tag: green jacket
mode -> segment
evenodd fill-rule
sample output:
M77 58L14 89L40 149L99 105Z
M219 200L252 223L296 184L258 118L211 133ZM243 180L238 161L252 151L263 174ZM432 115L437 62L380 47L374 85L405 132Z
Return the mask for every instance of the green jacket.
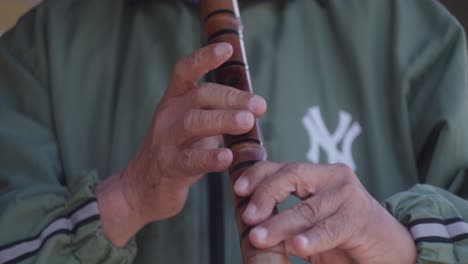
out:
M468 202L462 198L468 198L468 111L466 43L461 27L439 4L431 0L331 0L327 1L294 0L285 2L273 1L251 3L242 7L246 46L255 91L266 98L270 109L261 121L271 161L344 162L352 166L369 192L412 232L419 251L418 263L468 263ZM103 236L96 202L92 189L95 184L125 167L139 145L176 61L201 47L198 9L179 1L77 0L49 0L22 18L18 25L0 39L0 263L209 263L214 249L209 246L213 231L209 224L213 219L213 201L209 201L208 182L206 178L193 187L183 212L171 219L146 226L124 249L116 248ZM225 264L240 263L238 241L227 183L223 180L224 199L218 200L223 212L221 248Z

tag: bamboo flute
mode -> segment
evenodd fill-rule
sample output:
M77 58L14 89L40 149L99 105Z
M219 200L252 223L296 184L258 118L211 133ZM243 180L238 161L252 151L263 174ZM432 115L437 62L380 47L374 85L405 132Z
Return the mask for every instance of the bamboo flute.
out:
M237 0L201 0L201 9L203 24L204 37L208 43L228 42L232 45L234 51L232 57L226 62L214 71L214 82L221 84L231 86L242 91L253 92L247 62L243 40L242 24L241 23ZM238 177L247 169L258 161L266 160L267 154L263 144L261 131L257 121L254 127L250 132L245 134L236 136L230 135L224 135L224 145L232 150L234 158L233 163L229 169L229 175L231 186L231 190ZM288 257L284 254L283 245L279 245L269 249L261 250L254 248L248 239L248 235L251 228L244 223L242 219L242 214L250 199L246 198L237 197L232 190L234 203L236 218L241 244L241 248L244 264L290 264Z

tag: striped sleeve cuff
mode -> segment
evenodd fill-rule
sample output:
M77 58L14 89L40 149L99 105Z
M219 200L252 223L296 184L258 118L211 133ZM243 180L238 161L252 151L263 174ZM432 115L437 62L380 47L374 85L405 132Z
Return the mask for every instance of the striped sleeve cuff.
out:
M80 227L96 220L99 219L99 215L97 203L96 199L91 199L82 205L66 215L57 218L51 221L43 228L39 234L25 239L21 239L0 247L0 264L15 263L27 258L38 252L48 240L61 234L75 234Z
M468 238L468 225L463 219L459 218L451 218L443 220L436 218L424 218L422 219L414 220L407 225L413 238L417 244L424 242L454 243Z
M47 213L31 215L26 208L18 208L21 213L12 214L8 222L12 222L20 215L32 218L27 220L28 226L14 226L15 230L22 231L18 228L27 229L31 236L18 236L16 240L12 239L6 244L0 246L0 264L10 264L22 261L26 263L68 263L77 261L81 263L131 263L136 254L136 245L133 240L124 248L118 248L105 238L102 231L97 201L94 196L92 189L98 182L97 174L92 172L82 174L78 182L69 187L70 195L62 206L51 212ZM27 202L35 204L41 209L50 197Z
M417 264L436 263L444 264L455 263L467 263L468 257L468 201L464 200L457 196L442 189L428 185L417 185L407 191L398 193L386 200L383 204L386 209L398 220L407 227L415 242L418 251Z

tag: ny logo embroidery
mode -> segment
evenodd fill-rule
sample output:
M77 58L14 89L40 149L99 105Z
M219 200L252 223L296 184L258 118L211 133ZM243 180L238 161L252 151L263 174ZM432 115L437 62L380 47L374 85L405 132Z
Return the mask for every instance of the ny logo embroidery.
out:
M357 136L359 136L361 132L361 127L358 122L351 123L352 119L350 114L342 111L339 112L339 122L335 132L332 135L325 126L319 107L310 108L302 120L303 124L308 132L310 140L310 148L307 154L307 159L312 162L316 163L320 162L320 146L327 155L329 163L335 163L339 162L344 163L351 167L354 170L356 170L356 165L352 156L352 145ZM341 150L337 149L341 145Z

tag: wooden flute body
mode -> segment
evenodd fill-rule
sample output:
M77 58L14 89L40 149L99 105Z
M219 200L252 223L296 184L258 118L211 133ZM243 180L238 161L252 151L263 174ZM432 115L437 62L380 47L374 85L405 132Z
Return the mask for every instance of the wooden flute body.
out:
M221 84L234 87L242 91L253 92L248 67L243 40L242 26L240 18L237 0L202 0L201 2L204 36L208 43L229 42L233 47L233 55L229 60L214 71L215 82ZM256 162L266 160L267 156L266 150L263 146L261 130L256 121L254 128L249 132L245 134L236 136L230 135L224 135L224 145L232 150L234 159L233 163L229 169L229 173L231 188L242 173ZM285 256L281 245L265 250L259 250L253 247L249 241L248 235L251 228L242 221L242 214L250 198L241 198L235 195L232 191L236 215L236 219L239 233L244 264L261 264L265 263L276 264L286 264L290 263L286 255Z

